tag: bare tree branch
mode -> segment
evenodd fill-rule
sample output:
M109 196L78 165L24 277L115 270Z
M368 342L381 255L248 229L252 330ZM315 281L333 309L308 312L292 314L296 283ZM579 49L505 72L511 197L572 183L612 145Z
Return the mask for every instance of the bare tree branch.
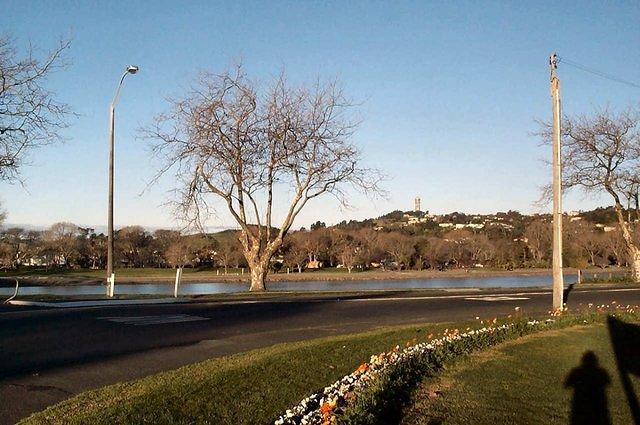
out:
M67 118L72 114L68 106L55 100L55 94L44 87L49 74L67 65L64 56L70 45L70 41L61 41L59 45L43 59L34 58L33 48L30 46L25 58L20 58L12 40L5 36L0 38L0 180L13 182L20 180L20 169L26 163L28 154L35 148L62 141L59 131L67 126Z

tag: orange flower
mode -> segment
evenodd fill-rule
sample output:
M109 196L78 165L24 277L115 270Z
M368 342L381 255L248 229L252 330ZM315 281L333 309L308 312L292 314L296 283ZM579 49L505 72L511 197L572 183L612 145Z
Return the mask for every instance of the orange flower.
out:
M335 402L326 402L322 405L321 410L323 416L328 416L332 412L335 407Z
M369 367L369 365L368 363L364 363L360 365L356 371L358 373L362 373L366 371Z
M323 419L323 424L329 424L333 422L332 418L333 414L333 410L336 408L337 403L335 399L328 402L325 402L321 407L321 411Z

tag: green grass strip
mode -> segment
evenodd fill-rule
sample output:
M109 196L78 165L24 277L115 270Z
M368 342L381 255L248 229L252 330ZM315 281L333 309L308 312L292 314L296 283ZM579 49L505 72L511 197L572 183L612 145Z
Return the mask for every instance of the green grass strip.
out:
M609 331L604 324L596 323L532 335L470 356L453 365L435 379L426 379L422 381L402 421L403 425L430 425L444 423L452 425L473 423L490 425L513 423L524 424L602 423L597 419L609 416L612 424L629 424L634 423L626 394L623 388L611 343ZM585 355L593 352L597 362L593 367L585 365ZM640 379L631 376L637 395L640 391ZM640 343L638 339L629 338L628 343L637 347ZM596 375L589 370L605 371ZM593 376L603 376L608 379L594 379Z
M202 362L127 383L118 384L80 394L23 420L22 424L137 424L142 423L165 424L251 424L272 423L280 413L306 396L352 371L372 354L387 350L391 347L414 340L426 341L429 334L440 332L450 324L385 328L370 332L352 335L331 337L302 342L280 344L267 348Z
M325 338L302 342L281 344L267 348L202 362L127 383L118 384L80 394L23 420L21 424L137 424L142 423L165 424L270 424L283 412L307 396L351 372L372 355L388 350L396 345L429 341L446 328L456 327L462 330L478 324L462 323L385 328L365 333ZM398 369L377 382L368 393L361 396L352 410L345 413L341 419L344 423L380 423L381 414L390 406L397 412L399 407L406 404L405 398L425 374L435 373L445 362L469 352L468 347L454 347L452 352L434 362L438 367L431 368L424 365L409 365L407 369ZM587 320L594 321L602 320L603 316L594 314L587 316L566 316L552 326L567 326ZM488 341L484 346L492 345L500 341Z

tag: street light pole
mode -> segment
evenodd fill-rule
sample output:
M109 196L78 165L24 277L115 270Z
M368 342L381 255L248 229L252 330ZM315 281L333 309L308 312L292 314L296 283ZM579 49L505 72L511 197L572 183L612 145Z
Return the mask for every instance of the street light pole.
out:
M128 74L135 74L139 68L134 65L129 65L123 74L121 78L114 97L110 105L109 116L109 154L108 177L108 236L107 259L107 297L114 297L115 276L113 262L114 240L113 217L113 201L114 197L113 193L114 181L114 140L115 118L115 109L123 82L125 78Z

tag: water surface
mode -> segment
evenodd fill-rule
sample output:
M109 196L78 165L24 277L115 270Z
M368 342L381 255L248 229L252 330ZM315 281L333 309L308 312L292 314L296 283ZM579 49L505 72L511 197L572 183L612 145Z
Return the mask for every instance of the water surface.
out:
M451 277L410 279L403 280L395 279L382 280L342 281L305 281L273 282L267 283L267 288L272 291L340 291L425 289L468 288L516 288L538 286L550 286L552 281L551 275L540 274L527 276L465 277L455 278ZM101 295L105 293L105 285L93 285L59 286L41 286L21 287L19 293L23 295L59 295L63 296L82 295ZM194 295L235 293L248 291L249 283L237 283L210 282L196 283L190 282L180 285L180 293L186 295ZM116 284L115 294L142 295L173 295L173 283L155 283L153 284ZM576 282L576 275L565 275L565 284L570 284ZM9 295L13 293L13 288L0 288L0 295Z

